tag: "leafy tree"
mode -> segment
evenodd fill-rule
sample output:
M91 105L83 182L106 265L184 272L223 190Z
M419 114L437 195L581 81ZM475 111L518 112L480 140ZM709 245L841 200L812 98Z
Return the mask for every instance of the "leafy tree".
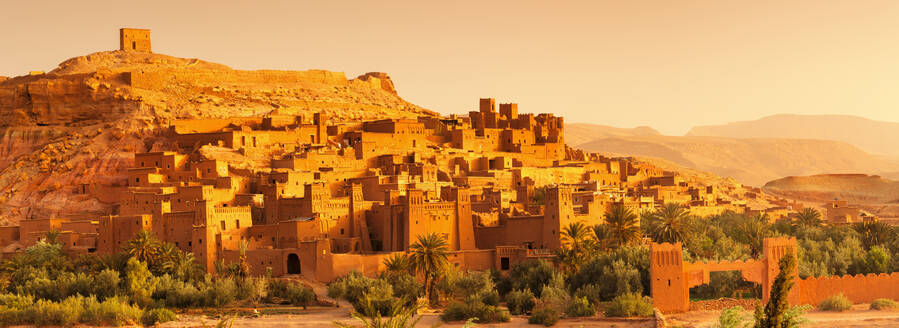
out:
M670 243L683 242L686 240L689 233L688 228L688 221L690 218L689 212L683 205L676 203L667 203L649 215L649 227L648 232L654 242L666 242Z
M433 232L428 234L419 236L417 241L410 246L410 262L412 271L416 273L424 276L425 293L432 302L436 302L436 295L433 293L441 271L448 266L448 245L446 239L440 235Z
M540 296L544 285L548 284L549 282L557 272L556 268L550 263L544 260L530 260L514 265L510 271L508 276L501 285L505 285L505 288L500 288L500 292L506 293L512 290L529 290L533 295Z
M152 300L151 296L155 290L156 280L152 273L148 269L146 264L140 261L136 257L132 257L127 263L125 271L125 284L126 290L131 297L133 303L143 307L148 306L152 304Z
M865 261L866 263L866 273L889 273L890 269L891 259L891 254L884 248L880 246L874 246L867 252Z
M614 205L605 215L605 220L609 230L609 241L612 246L619 247L630 244L640 239L641 235L638 216L632 210L621 205Z

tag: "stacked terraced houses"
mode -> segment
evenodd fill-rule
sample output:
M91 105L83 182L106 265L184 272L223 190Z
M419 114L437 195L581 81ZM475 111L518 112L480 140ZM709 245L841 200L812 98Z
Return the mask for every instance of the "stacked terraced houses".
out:
M236 262L239 242L247 242L251 271L260 274L270 270L275 275L302 275L324 282L353 270L375 275L386 255L407 250L420 234L437 233L444 235L452 251L451 261L460 268L508 270L513 264L530 258L551 256L551 250L560 247L561 230L570 223L603 224L605 212L616 203L642 212L666 202L680 202L701 216L729 210L746 211L744 203L720 200L714 187L689 183L676 174L627 158L609 158L565 147L563 118L547 114L520 114L516 104L497 104L493 99L480 99L479 110L462 117L426 117L332 124L324 113L308 117L274 113L261 117L173 121L170 133L173 147L170 151L134 154L133 168L128 170L126 183L120 186L76 186L84 193L100 190L119 204L117 215L92 218L52 218L23 220L19 226L0 227L0 244L9 252L34 244L48 231L59 230L61 242L73 253L94 252L104 254L116 252L140 230L149 230L158 238L196 255L206 269L212 271L216 261Z

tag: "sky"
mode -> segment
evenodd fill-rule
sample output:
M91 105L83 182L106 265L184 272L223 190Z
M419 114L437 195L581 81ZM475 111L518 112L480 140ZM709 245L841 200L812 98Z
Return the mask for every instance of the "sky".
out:
M0 76L18 76L33 70L50 70L67 58L117 48L119 27L150 28L154 52L215 62L238 69L329 70L346 72L349 78L370 71L388 72L403 99L445 114L477 110L478 98L493 97L499 102L517 102L521 112L552 113L566 117L566 122L592 123L622 127L651 126L665 134L682 135L693 126L752 120L779 113L860 115L872 119L899 122L899 1L890 0L738 1L723 0L641 1L350 1L166 1L6 1L0 5Z

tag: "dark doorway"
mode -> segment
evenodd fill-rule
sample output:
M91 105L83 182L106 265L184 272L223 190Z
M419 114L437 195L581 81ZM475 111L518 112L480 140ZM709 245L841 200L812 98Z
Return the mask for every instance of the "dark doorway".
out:
M287 274L300 274L301 272L301 266L300 261L298 255L292 253L288 255L287 262Z

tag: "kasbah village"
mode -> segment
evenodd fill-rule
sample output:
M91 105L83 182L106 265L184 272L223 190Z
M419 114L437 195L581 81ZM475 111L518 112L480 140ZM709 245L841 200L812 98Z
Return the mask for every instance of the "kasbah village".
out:
M53 235L70 259L90 254L106 256L119 252L142 232L194 255L201 270L214 276L221 266L242 262L250 275L297 282L316 293L309 310L259 317L257 309L236 316L234 326L327 326L340 319L352 325L352 304L327 294L328 285L351 273L373 278L385 273L390 258L409 252L427 235L443 240L449 265L462 272L492 272L502 277L523 263L542 260L557 266L559 253L569 243L572 225L617 227L607 221L611 212L643 213L674 203L699 218L730 212L765 217L772 223L793 218L806 206L818 207L827 226L878 221L877 217L839 199L826 204L803 204L770 196L753 187L635 158L606 156L566 147L564 118L547 113L533 114L527 109L490 98L472 99L473 110L444 117L404 102L402 112L375 111L378 99L396 99L396 89L386 73L368 73L353 79L329 71L237 71L212 63L153 54L149 29L120 29L120 49L63 62L58 70L0 79L0 110L6 127L21 127L22 135L52 140L25 163L4 163L13 169L33 165L37 168L25 175L58 177L55 190L44 194L79 200L74 208L41 209L8 193L0 235L3 258L12 258ZM607 318L600 315L559 321L562 326L634 327L689 326L692 320L713 320L712 315L691 310L690 288L710 283L710 273L738 270L743 280L761 285L761 304L767 302L783 256L797 257L797 240L791 237L766 237L755 259L705 262L685 260L682 243L655 243L644 237L637 243L649 248L649 295L654 311L648 318ZM899 299L899 273L800 278L793 268L794 284L787 297L790 305L814 305L839 292L855 303L869 303L878 298ZM295 89L344 89L360 94L354 115L342 115L338 105L324 98L303 100L299 105L272 105L266 110L241 110L240 104L212 115L178 113L173 100L162 114L160 94L177 92L197 109L232 96L255 102L259 95L238 92L259 85L269 85L268 100ZM102 165L78 164L78 158L100 157L101 151L69 151L104 139L113 140L98 147L123 155L102 158ZM163 326L202 326L202 315L187 310L180 320ZM419 310L426 324L437 323L440 308ZM484 325L526 325L527 317L515 315L510 322ZM5 154L31 151L6 147ZM450 326L464 326L465 320L446 323ZM138 142L114 143L136 137Z

